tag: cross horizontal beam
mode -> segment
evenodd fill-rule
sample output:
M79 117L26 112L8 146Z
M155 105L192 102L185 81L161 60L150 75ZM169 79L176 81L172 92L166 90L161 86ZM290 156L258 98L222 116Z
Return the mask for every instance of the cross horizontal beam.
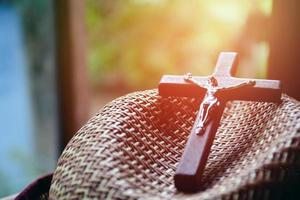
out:
M224 77L216 77L221 86L233 85L241 83L250 80L255 81L255 87L240 88L233 90L223 91L220 95L221 98L226 101L235 100L257 101L268 102L280 102L281 98L281 84L279 80L275 80L250 79L231 77ZM164 96L181 96L190 97L203 98L206 92L206 88L201 88L184 81L183 76L169 75L164 75L161 80L159 86L159 95ZM194 78L200 85L204 85L207 81L208 77L199 77L195 76ZM259 96L261 98L256 98Z

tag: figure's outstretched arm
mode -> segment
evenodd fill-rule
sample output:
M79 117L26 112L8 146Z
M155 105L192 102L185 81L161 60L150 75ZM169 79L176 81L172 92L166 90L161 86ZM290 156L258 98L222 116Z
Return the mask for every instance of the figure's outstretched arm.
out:
M185 81L193 84L201 88L206 88L206 85L201 85L193 78L191 73L188 73L184 75L184 79Z
M253 86L257 83L253 80L248 80L250 81L245 81L245 82L234 85L227 87L223 87L217 88L220 90L231 90L236 89L242 87L249 86Z

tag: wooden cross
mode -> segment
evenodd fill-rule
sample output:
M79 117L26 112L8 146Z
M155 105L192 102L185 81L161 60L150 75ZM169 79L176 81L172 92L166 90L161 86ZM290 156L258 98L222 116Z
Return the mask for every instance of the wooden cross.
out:
M212 76L204 77L193 77L190 73L184 76L176 76L166 75L162 77L159 86L159 94L164 97L169 96L179 96L194 97L202 99L198 113L182 157L178 165L174 178L176 188L181 191L190 192L198 190L201 186L201 179L212 144L219 125L226 102L232 100L260 101L271 102L281 102L281 86L280 81L276 80L245 79L232 77L231 73L235 67L237 62L237 53L231 52L224 52L219 55L215 70Z

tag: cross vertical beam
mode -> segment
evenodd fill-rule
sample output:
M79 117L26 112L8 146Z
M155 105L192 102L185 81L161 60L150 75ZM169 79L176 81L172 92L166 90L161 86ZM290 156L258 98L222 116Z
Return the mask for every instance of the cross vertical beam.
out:
M175 172L174 179L176 188L181 191L185 191L192 192L197 190L201 185L201 178L203 174L204 170L214 138L222 116L223 111L225 106L222 104L217 113L213 116L214 120L211 120L206 126L205 132L200 136L196 134L195 129L197 123L194 123L192 130L185 148L181 159L177 167L176 174ZM195 121L199 121L199 113L196 117Z

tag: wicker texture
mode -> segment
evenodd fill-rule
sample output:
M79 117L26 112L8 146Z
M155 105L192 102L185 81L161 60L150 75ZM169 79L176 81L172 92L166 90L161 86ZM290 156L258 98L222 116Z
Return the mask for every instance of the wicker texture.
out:
M50 199L144 199L148 198L155 199L223 199L268 199L281 198L288 190L297 193L293 188L292 183L299 180L300 150L300 103L284 94L282 104L258 102L235 101L227 103L208 161L203 178L204 182L202 191L194 194L186 194L177 192L173 183L173 176L178 162L181 156L199 106L199 100L190 98L163 98L159 97L156 89L132 94L116 99L107 105L82 128L78 132L69 143L58 161L58 165L54 174L49 194Z

